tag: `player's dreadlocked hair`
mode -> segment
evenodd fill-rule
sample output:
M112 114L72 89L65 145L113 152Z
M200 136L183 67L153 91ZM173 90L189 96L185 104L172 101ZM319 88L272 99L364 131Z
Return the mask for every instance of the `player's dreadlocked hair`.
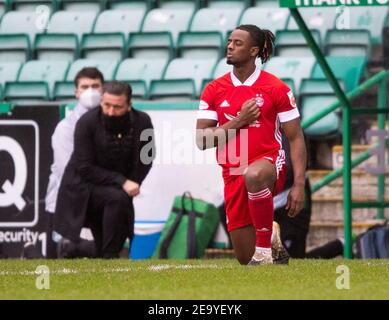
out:
M262 63L264 63L269 60L269 59L273 53L274 49L275 35L270 31L265 29L261 29L254 25L247 24L245 25L241 25L236 28L237 29L249 32L255 46L259 47L259 52L257 57L261 59Z

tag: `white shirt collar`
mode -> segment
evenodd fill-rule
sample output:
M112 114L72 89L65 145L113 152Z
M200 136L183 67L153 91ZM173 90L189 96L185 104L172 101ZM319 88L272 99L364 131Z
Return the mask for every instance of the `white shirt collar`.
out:
M245 86L252 86L259 77L261 72L261 71L260 67L256 66L256 68L254 72L246 79L244 83L240 83L242 82L234 75L233 70L231 70L230 75L232 82L235 87L244 85Z

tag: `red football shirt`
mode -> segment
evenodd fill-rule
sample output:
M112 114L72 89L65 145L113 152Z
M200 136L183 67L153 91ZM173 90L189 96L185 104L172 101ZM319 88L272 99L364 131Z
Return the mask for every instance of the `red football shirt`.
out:
M227 169L239 167L241 168L250 163L261 158L265 158L273 162L278 170L286 160L282 147L280 128L280 123L289 121L299 117L299 114L292 91L285 83L273 75L257 67L254 73L242 84L232 71L208 84L201 95L197 119L209 119L216 120L220 126L236 117L239 113L244 102L252 98L256 98L257 106L261 108L260 119L245 127L231 132L232 136L226 145L219 146L217 150L217 162L224 168L223 173L227 175Z

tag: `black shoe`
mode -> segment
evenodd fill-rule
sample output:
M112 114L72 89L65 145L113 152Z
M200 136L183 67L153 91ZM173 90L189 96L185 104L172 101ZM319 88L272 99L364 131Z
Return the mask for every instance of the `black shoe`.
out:
M36 259L43 258L42 254L40 252L39 248L32 242L29 242L25 243L22 250L21 259Z
M58 242L57 247L57 258L60 259L72 258L74 257L75 245L71 240L64 238L63 238Z

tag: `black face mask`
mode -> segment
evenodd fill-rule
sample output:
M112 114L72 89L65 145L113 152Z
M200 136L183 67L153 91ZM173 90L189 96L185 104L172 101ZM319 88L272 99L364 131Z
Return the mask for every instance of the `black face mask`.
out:
M115 134L122 133L126 133L131 129L130 113L128 110L124 115L118 116L108 116L104 114L102 114L104 128L111 133Z

